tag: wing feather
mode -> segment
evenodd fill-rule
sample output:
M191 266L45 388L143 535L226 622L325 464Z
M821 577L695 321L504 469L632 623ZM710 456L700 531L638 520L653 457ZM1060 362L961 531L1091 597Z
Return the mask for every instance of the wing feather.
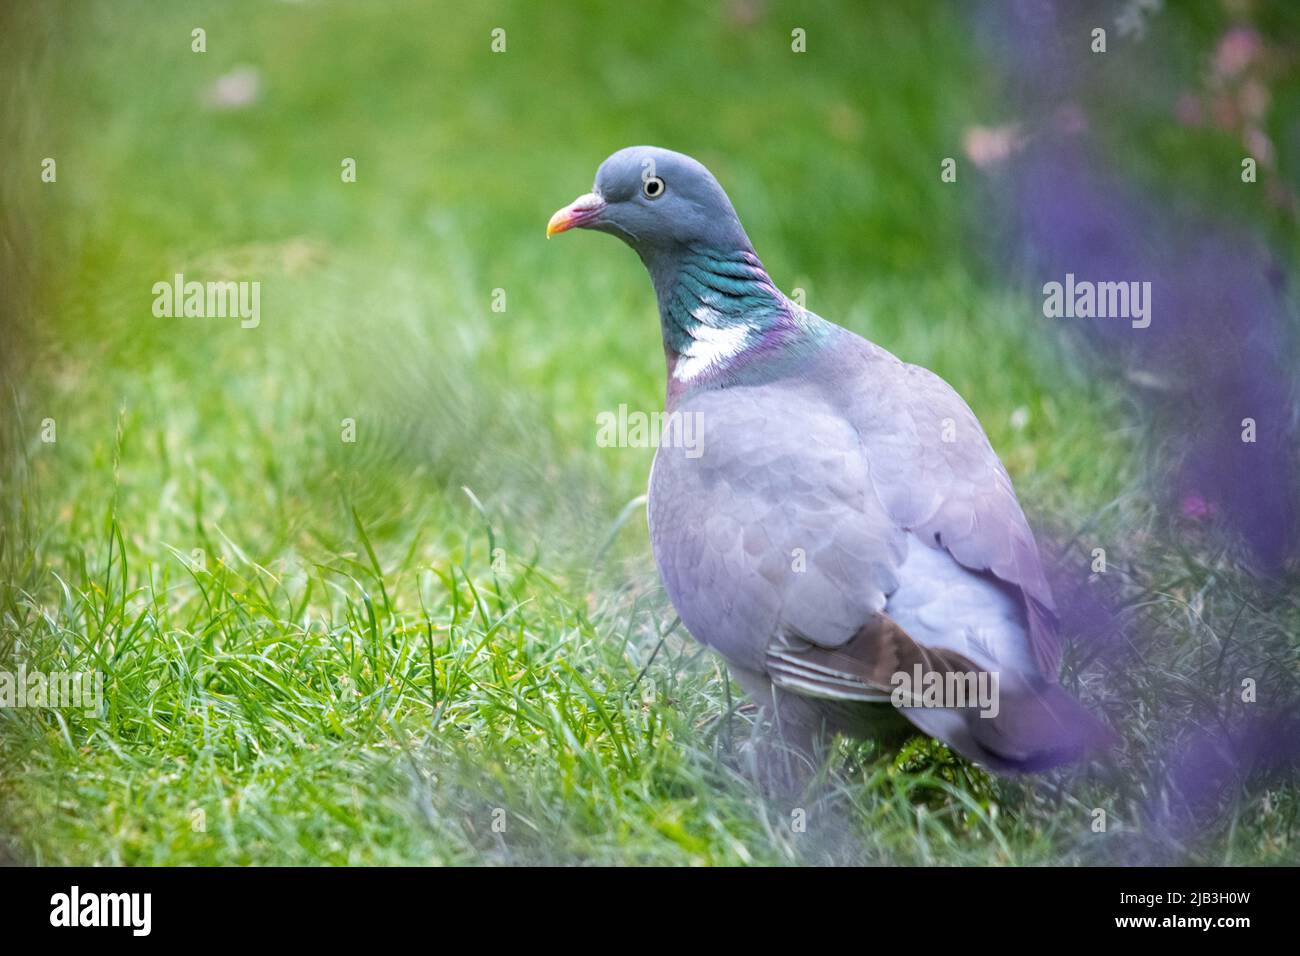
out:
M1057 681L1061 651L1056 626L1055 604L1033 536L1006 471L969 406L942 378L926 369L904 363L886 351L852 335L858 347L846 349L868 386L850 391L845 400L869 462L872 485L890 516L902 527L943 548L968 569L988 572L1021 590L1029 619L1029 639L1035 662L1046 679Z

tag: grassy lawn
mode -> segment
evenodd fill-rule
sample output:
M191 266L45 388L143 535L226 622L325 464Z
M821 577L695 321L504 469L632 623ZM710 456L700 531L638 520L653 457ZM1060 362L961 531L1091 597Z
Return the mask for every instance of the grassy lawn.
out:
M749 23L746 3L672 3L654 15L634 4L240 3L17 3L0 16L0 96L12 126L0 164L5 225L0 500L0 669L103 672L104 713L0 708L0 857L43 864L650 863L667 864L1300 863L1300 789L1293 774L1248 774L1208 796L1189 794L1173 767L1196 734L1239 715L1242 676L1284 700L1300 681L1298 589L1260 583L1211 526L1161 514L1145 455L1157 425L1038 314L1039 300L981 260L975 168L941 184L938 158L959 154L963 127L1006 117L960 8L815 4L796 15L777 5ZM809 307L950 380L980 416L1046 546L1121 613L1123 652L1099 659L1079 634L1063 680L1124 735L1112 763L1019 780L996 779L920 738L898 753L842 742L808 793L792 802L767 796L750 778L746 745L757 717L718 661L681 631L657 581L640 504L653 450L597 448L595 415L610 408L661 408L663 360L652 291L636 256L603 236L542 237L549 214L587 188L601 158L635 142L692 152L719 175L778 284L806 289ZM238 319L154 317L152 285L181 271L189 278L261 281L261 324L241 329ZM215 82L242 67L254 88L248 102L213 102ZM1234 149L1211 140L1193 160L1164 143L1193 179ZM1112 569L1091 577L1087 555L1103 546ZM790 53L791 27L808 30L809 53ZM57 182L39 181L43 158L57 158ZM489 49L496 26L507 29L507 52ZM193 28L206 29L206 53L191 52ZM341 181L343 159L356 159L357 182Z

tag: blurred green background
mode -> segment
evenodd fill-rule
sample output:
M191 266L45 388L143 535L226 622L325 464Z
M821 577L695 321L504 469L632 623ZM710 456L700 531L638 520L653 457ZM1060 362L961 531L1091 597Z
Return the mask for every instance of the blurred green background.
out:
M3 159L5 446L1 661L105 670L109 706L102 720L37 711L0 713L0 845L11 859L66 863L1083 861L1123 855L1089 830L1085 808L1104 800L1132 836L1151 793L1080 773L1052 800L1032 782L996 782L922 742L900 756L845 746L810 836L789 833L788 816L746 781L743 742L753 718L717 663L670 626L639 511L622 509L644 490L652 449L597 449L595 416L604 409L661 407L663 360L653 296L636 256L603 236L542 237L549 214L589 187L599 161L625 144L652 143L696 155L723 182L776 283L806 289L808 307L947 377L980 416L1038 526L1139 542L1148 513L1130 456L1136 437L1117 396L1035 326L1034 303L989 268L963 139L970 126L1014 120L961 4L239 2L147 4L8 3L0 31L6 129ZM1147 146L1130 172L1212 195L1207 169L1237 160L1231 137L1170 123L1156 132L1136 121L1129 132ZM1295 793L1288 789L1263 811L1252 802L1182 852L1199 861L1294 859ZM180 272L188 278L261 281L261 322L153 317L151 286ZM1218 3L1161 14L1181 39L1172 68L1193 83L1231 14ZM1207 639L1180 609L1205 569L1153 582L1187 648ZM1283 233L1294 223L1253 197L1237 214ZM958 184L940 182L940 159L959 157ZM43 158L57 159L57 182L39 181ZM1293 607L1259 625L1287 631ZM793 28L806 29L807 53L791 52ZM356 159L357 182L340 181L345 157ZM206 30L206 53L191 51L193 28ZM39 440L44 419L56 422L57 443ZM356 420L356 443L341 441L342 420ZM505 29L506 52L491 52L493 29ZM1296 103L1293 74L1276 95Z

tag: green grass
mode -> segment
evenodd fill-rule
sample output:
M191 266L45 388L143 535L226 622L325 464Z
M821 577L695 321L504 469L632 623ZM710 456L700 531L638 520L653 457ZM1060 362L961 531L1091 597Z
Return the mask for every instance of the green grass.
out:
M860 18L831 3L737 27L719 4L674 4L649 31L638 7L543 11L534 5L180 3L148 14L108 2L14 6L0 42L15 135L4 156L6 461L0 480L0 667L104 672L106 711L0 710L0 856L46 864L592 863L902 863L1295 862L1300 791L1293 780L1254 780L1229 792L1196 830L1170 833L1148 811L1180 800L1160 767L1185 730L1229 716L1241 674L1290 693L1300 664L1298 601L1257 586L1208 529L1168 526L1143 488L1143 427L1119 394L1033 325L1032 302L970 266L967 194L939 188L935 157L956 153L964 123L1000 121L995 89L952 7L926 19L887 4ZM618 405L657 409L664 375L652 293L635 256L603 236L541 237L549 213L588 188L596 164L615 147L646 141L697 153L724 181L778 284L807 288L811 308L944 375L973 404L1045 538L1108 548L1113 597L1128 606L1136 656L1117 672L1073 652L1069 682L1126 737L1113 765L1022 780L996 780L920 739L898 754L841 742L806 795L776 800L752 782L747 754L756 716L717 660L673 627L634 499L644 491L651 451L595 447L595 414ZM152 317L150 286L175 274L262 281L262 324ZM202 105L211 81L242 62L262 71L258 103L223 113ZM810 31L806 59L788 53L792 23ZM58 157L58 183L36 180L42 157ZM488 32L506 26L509 52L493 57ZM343 156L358 158L358 183L339 182ZM189 30L207 28L208 53L190 53ZM1107 809L1108 832L1092 832L1093 808ZM57 443L39 440L43 419L56 421Z

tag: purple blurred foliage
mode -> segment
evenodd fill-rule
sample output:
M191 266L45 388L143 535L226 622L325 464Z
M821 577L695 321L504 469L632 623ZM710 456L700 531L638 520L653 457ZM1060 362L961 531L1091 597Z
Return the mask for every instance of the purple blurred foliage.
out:
M1050 542L1044 542L1044 562L1056 605L1056 613L1061 633L1069 635L1073 649L1079 657L1078 663L1085 666L1095 658L1104 661L1110 666L1116 666L1124 656L1131 654L1131 646L1125 638L1126 616L1122 610L1116 574L1092 574L1088 558L1072 551L1058 553L1050 549Z
M1050 335L1067 322L1067 341L1079 345L1072 357L1128 395L1148 428L1144 445L1154 500L1163 506L1170 535L1198 523L1223 525L1245 542L1257 572L1280 573L1300 550L1300 487L1295 464L1297 385L1295 326L1285 301L1286 271L1227 195L1238 183L1236 170L1226 171L1223 189L1214 195L1175 195L1129 177L1124 156L1107 154L1106 137L1129 108L1150 113L1152 101L1169 100L1164 113L1174 134L1195 135L1183 124L1193 105L1164 70L1167 60L1157 52L1117 57L1112 49L1104 69L1119 71L1142 104L1106 101L1105 86L1087 42L1092 24L1107 26L1112 48L1120 42L1112 26L1128 7L1118 2L1086 10L1035 0L980 6L973 14L975 34L1005 83L1007 114L980 118L972 161L989 209L978 239L1018 281L1033 286L1036 309L1043 283L1064 282L1067 273L1092 282L1151 282L1151 326L1135 329L1128 319L1034 317ZM1252 705L1253 718L1224 715L1203 726L1221 689L1206 686L1206 699L1168 700L1170 714L1158 718L1177 745L1155 754L1147 814L1173 835L1212 821L1247 776L1292 771L1300 762L1300 723L1291 700L1275 706ZM1101 659L1112 697L1139 693L1131 675L1145 666L1142 647L1155 633L1139 639L1119 610L1123 603L1114 575L1092 575L1076 549L1052 556L1048 554L1063 632L1071 634L1079 662ZM1261 37L1240 27L1227 34L1210 59L1226 75L1237 76L1260 57ZM1254 420L1254 442L1243 441L1244 419ZM1107 102L1089 115L1079 102Z
M1286 272L1270 251L1244 231L1222 193L1202 199L1162 196L1125 179L1123 157L1109 156L1078 104L1098 77L1096 57L1088 48L1090 24L1110 26L1111 44L1121 42L1114 27L1131 4L1110 4L1079 18L1068 8L1035 0L979 8L975 32L1000 69L1015 117L1025 125L1021 145L991 172L987 186L994 232L1002 232L1002 261L1012 263L1036 285L1064 281L1067 273L1092 282L1151 282L1151 325L1140 329L1121 319L1047 319L1043 322L1067 322L1098 374L1107 374L1158 420L1159 432L1149 448L1163 457L1151 462L1159 498L1168 514L1178 516L1186 499L1204 502L1198 516L1224 522L1246 542L1259 571L1277 572L1300 551L1300 485L1294 467L1296 375L1286 357L1293 352L1283 291ZM1116 64L1148 99L1168 90L1168 123L1178 126L1176 84L1159 73L1162 56L1125 57L1112 51ZM1245 27L1233 27L1213 53L1212 61L1238 74L1260 55L1261 37ZM1244 419L1254 420L1254 442L1243 442Z
M1229 719L1216 728L1196 728L1166 758L1169 788L1158 800L1153 800L1146 809L1151 819L1178 839L1193 837L1204 821L1220 814L1225 804L1237 796L1249 779L1268 780L1282 777L1300 763L1300 715L1293 711Z
M1296 389L1293 370L1283 361L1290 349L1279 268L1266 251L1230 224L1166 208L1102 171L1084 142L1068 146L1041 144L1026 150L1006 167L1009 231L1030 274L1048 281L1063 281L1069 272L1078 280L1150 282L1151 325L1141 329L1122 319L1060 319L1067 322L1100 360L1092 366L1110 375L1159 420L1160 433L1149 448L1171 458L1152 464L1177 470L1156 475L1158 495L1168 511L1177 514L1186 498L1195 498L1242 536L1261 570L1275 573L1297 552L1298 485L1292 457ZM1242 441L1247 418L1254 421L1254 442Z

